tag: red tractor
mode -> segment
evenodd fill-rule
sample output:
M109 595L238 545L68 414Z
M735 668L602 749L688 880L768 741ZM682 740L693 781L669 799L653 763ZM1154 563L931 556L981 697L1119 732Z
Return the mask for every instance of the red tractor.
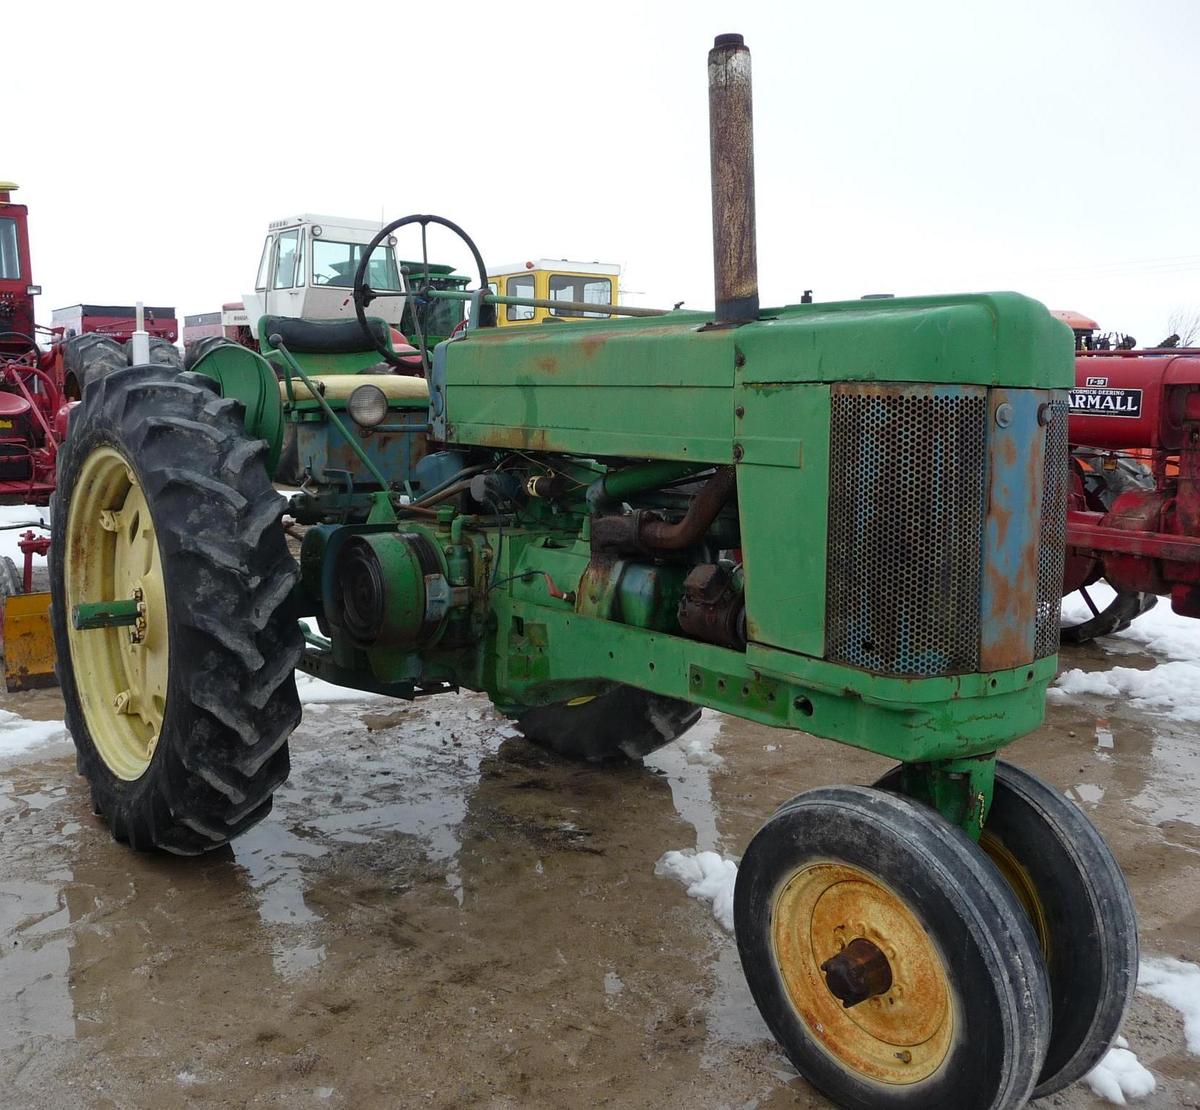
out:
M81 305L55 311L46 351L36 342L39 329L34 320L34 298L42 290L32 282L26 206L11 201L16 185L0 181L0 504L47 504L55 485L57 451L65 435L69 401L78 400L88 379L130 363L133 338L138 324L132 307ZM179 333L173 308L145 309L145 329L149 339L149 362L180 366L180 354L173 344Z
M1157 594L1169 596L1175 613L1200 618L1200 396L1200 349L1129 349L1119 346L1094 350L1080 344L1076 359L1076 387L1070 394L1068 431L1072 465L1063 596L1079 589L1092 612L1085 621L1063 630L1064 641L1079 642L1119 630L1155 603ZM1103 605L1094 603L1086 589L1103 577L1117 594Z

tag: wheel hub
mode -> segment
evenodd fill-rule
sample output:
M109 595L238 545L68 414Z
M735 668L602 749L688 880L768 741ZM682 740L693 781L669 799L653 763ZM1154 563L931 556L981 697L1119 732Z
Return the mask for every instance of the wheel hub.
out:
M773 909L773 942L778 969L793 1007L812 1035L839 1063L875 1080L897 1084L914 1083L928 1077L940 1067L950 1052L955 1024L953 997L945 964L916 915L899 895L870 874L842 863L830 861L806 866L780 886Z
M844 1008L850 1008L878 995L886 994L892 985L893 977L890 965L884 952L867 938L859 937L851 941L840 953L821 964L827 986L831 993L842 1002Z

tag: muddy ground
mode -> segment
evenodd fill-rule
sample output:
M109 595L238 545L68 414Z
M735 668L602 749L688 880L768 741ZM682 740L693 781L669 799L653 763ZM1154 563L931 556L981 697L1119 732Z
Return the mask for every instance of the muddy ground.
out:
M724 762L690 761L676 744L641 766L601 769L565 764L527 745L476 696L443 696L418 705L380 701L310 706L293 742L293 771L269 819L230 848L194 861L137 854L113 842L92 814L67 744L0 761L0 1105L15 1107L466 1106L825 1107L772 1044L743 984L732 939L678 883L653 872L665 850L698 847L736 855L780 801L817 784L872 781L888 764L845 747L706 714L698 728ZM1014 746L1011 756L1069 792L1108 836L1133 886L1144 953L1200 959L1200 729L1155 716L1084 700L1051 708L1045 728ZM1200 1106L1200 1058L1187 1055L1178 1013L1139 993L1124 1033L1159 1082L1147 1108ZM0 704L30 717L62 718L55 692L0 698ZM1096 648L1064 652L1063 665L1100 669L1141 659ZM1081 1083L1043 1105L1102 1106Z

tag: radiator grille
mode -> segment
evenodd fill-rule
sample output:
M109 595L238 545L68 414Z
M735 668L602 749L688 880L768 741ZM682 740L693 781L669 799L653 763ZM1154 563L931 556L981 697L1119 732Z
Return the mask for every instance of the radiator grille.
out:
M1043 658L1058 651L1061 598L1064 569L1066 528L1066 510L1069 482L1068 409L1066 400L1058 398L1051 402L1053 417L1047 428L1043 480L1043 510L1040 529L1036 598L1037 604L1034 658Z
M980 635L980 586L987 465L987 405L985 388L853 383L832 387L826 658L877 673L920 676L978 671Z

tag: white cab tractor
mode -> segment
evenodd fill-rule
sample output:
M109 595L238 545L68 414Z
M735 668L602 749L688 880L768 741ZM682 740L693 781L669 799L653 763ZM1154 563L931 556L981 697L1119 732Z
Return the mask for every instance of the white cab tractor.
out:
M379 222L321 215L306 214L271 222L264 244L253 292L242 295L251 332L256 337L257 320L266 315L313 320L353 318L355 314L351 294L353 282L363 251L383 225ZM378 291L399 292L403 288L401 270L395 255L394 236L378 247L368 266L369 286ZM407 298L384 298L372 305L372 313L399 329Z
M220 311L185 316L184 343L187 348L202 339L219 336L257 349L259 322L264 316L326 321L355 318L352 284L364 251L383 225L378 221L314 214L303 214L271 222L263 245L253 291L244 293L241 302L227 302ZM407 263L397 258L394 236L377 247L368 265L367 277L370 287L377 292L399 292L428 283L435 288L465 289L468 279L455 273L452 266L429 264L426 278L423 263ZM408 297L381 297L372 304L371 316L383 319L394 331L407 336L414 331ZM427 320L429 338L445 338L463 316L463 302L441 301L426 309L440 318Z

